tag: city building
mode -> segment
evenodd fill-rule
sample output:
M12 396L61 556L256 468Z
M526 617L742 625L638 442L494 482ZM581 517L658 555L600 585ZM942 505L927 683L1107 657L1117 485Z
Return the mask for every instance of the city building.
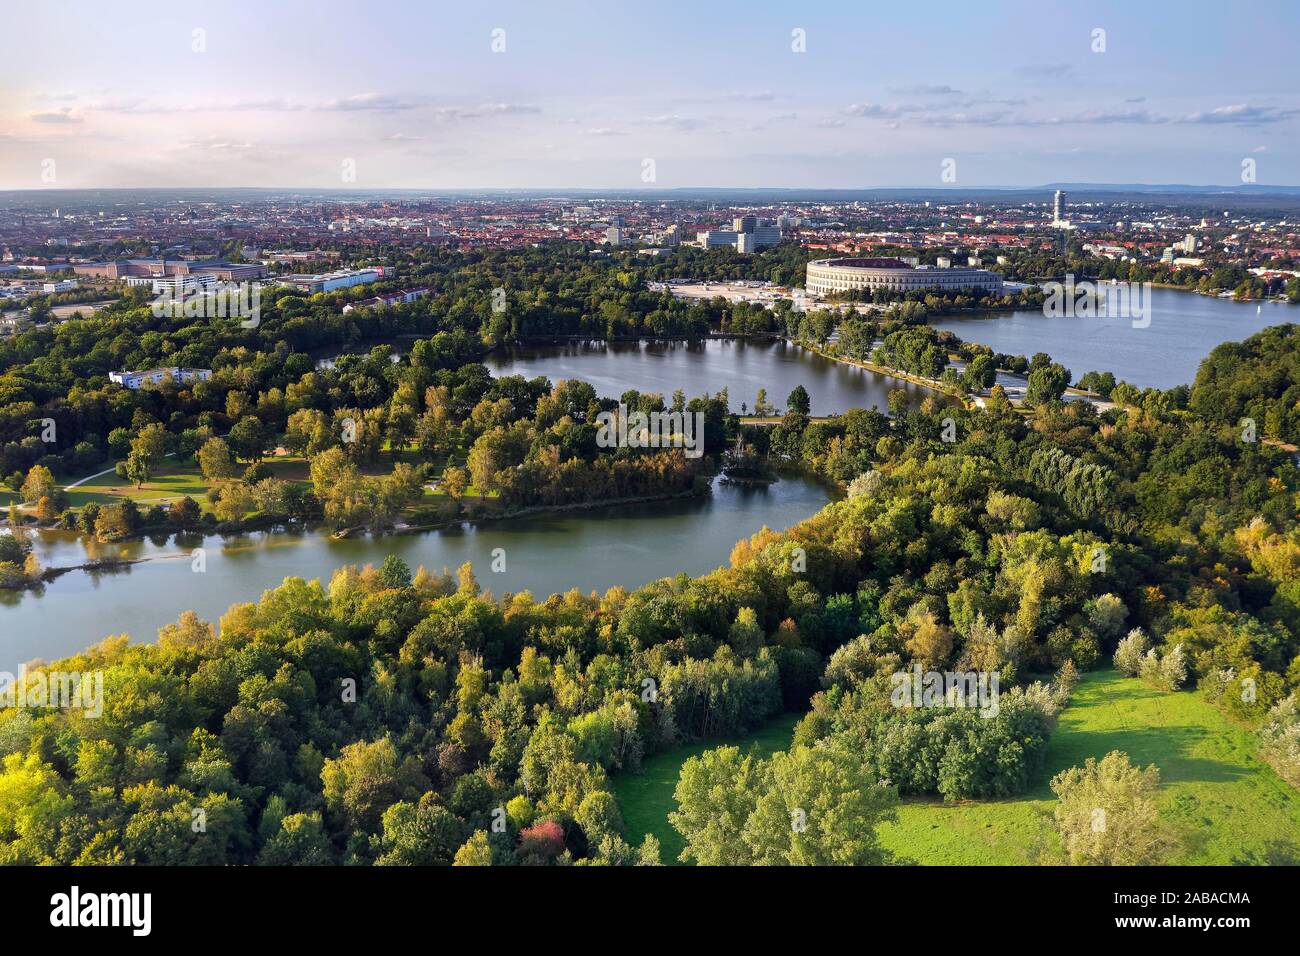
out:
M188 384L198 381L205 381L211 377L213 370L205 369L174 367L167 367L140 371L109 372L110 381L120 384L127 389L138 390L146 384L159 383L169 378L179 384Z
M709 230L697 232L696 243L703 248L731 246L742 252L753 252L759 249L779 244L783 237L779 226L752 216L744 216L733 219L733 230Z
M1000 295L1004 289L1001 275L982 269L913 267L896 258L842 258L815 260L809 263L806 272L806 289L811 294L828 295L861 289L869 291L879 289L903 293L922 290L936 290L946 292L973 290Z
M343 307L342 312L347 313L359 308L382 309L395 305L409 303L429 295L431 291L429 288L418 288L394 293L383 294L348 304Z
M43 283L42 290L45 293L58 293L72 290L78 288L78 281L74 279Z
M1053 200L1053 220L1052 225L1058 227L1064 227L1067 223L1065 216L1066 209L1065 204L1066 193L1062 190L1056 190Z
M679 224L671 224L661 232L654 236L653 241L664 246L680 246L682 230Z
M92 263L79 263L69 266L76 275L113 279L126 279L130 277L142 277L149 278L182 275L209 275L222 282L235 282L261 278L266 275L266 267L260 264L230 263L218 260L134 259Z
M203 274L199 275L177 275L152 278L152 290L155 295L169 295L175 298L184 298L196 293L207 292L215 288L220 284L220 280L211 275Z
M375 268L352 270L342 270L321 274L290 275L281 278L281 284L292 287L311 293L327 292L377 281L382 277L382 270Z
M606 243L612 246L620 246L625 244L626 240L624 231L620 226L612 225L607 229L606 236Z

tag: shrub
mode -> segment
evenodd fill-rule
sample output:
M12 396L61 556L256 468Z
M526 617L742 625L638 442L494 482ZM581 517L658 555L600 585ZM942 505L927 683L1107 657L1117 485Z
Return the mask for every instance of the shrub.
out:
M545 820L523 830L520 835L520 853L537 861L547 861L560 855L565 849L564 830L556 820Z
M1064 849L1072 865L1140 865L1160 862L1174 845L1159 818L1159 771L1153 764L1144 769L1133 766L1126 754L1114 750L1099 762L1089 757L1082 768L1070 768L1054 777L1050 786L1059 799L1053 811Z
M1148 650L1148 641L1143 631L1139 628L1134 628L1120 641L1113 658L1115 667L1122 673L1129 677L1137 676L1141 671L1143 660Z
M1276 704L1269 712L1264 723L1257 732L1260 754L1280 776L1292 786L1300 789L1300 705L1297 694L1293 692L1290 696Z
M847 494L849 498L864 497L872 498L878 494L883 484L883 475L878 471L872 470L863 473L855 478L848 486Z
M1127 616L1127 610L1122 600L1113 594L1108 593L1087 601L1084 606L1084 612L1088 619L1088 623L1091 628L1103 642L1108 642L1118 637L1122 631L1124 621Z
M1079 674L1072 660L1067 659L1058 671L1051 686L1053 697L1057 704L1062 707L1068 703L1079 680Z
M1142 661L1140 672L1141 678L1152 687L1166 691L1177 691L1186 680L1187 674L1186 656L1181 644L1177 644L1161 657L1155 648L1150 649Z

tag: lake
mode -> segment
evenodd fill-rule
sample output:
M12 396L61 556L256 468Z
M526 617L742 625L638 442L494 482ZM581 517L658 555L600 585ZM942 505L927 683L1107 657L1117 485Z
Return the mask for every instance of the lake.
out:
M1075 381L1087 371L1111 371L1120 379L1141 387L1167 388L1192 383L1201 362L1219 343L1242 340L1269 326L1300 320L1300 307L1280 302L1242 302L1205 296L1186 291L1152 288L1149 327L1133 329L1131 319L1044 316L1041 311L1020 311L979 318L938 318L931 323L935 328L951 331L964 340L986 344L998 352L1029 356L1041 350L1072 371Z
M601 397L617 398L629 389L660 393L667 402L678 388L690 399L727 388L731 410L740 413L742 402L752 409L758 389L766 389L768 402L784 410L789 393L800 384L810 393L812 415L836 414L852 408L875 408L886 412L889 391L903 389L917 402L934 393L904 381L831 360L787 342L726 339L711 339L700 342L590 342L497 349L484 360L494 375L544 376L554 383L562 379L578 379L591 383Z
M480 585L496 594L529 590L539 597L577 587L586 592L622 585L631 588L680 572L702 574L727 563L733 544L764 527L788 528L819 510L832 498L825 486L800 478L786 478L769 487L741 487L716 479L711 497L547 514L418 534L333 540L321 533L262 533L103 545L68 532L44 532L34 536L34 548L46 567L69 566L106 556L154 559L108 572L73 571L52 580L39 592L0 591L0 670L15 672L20 663L39 657L49 661L76 652L111 634L128 633L135 641L155 641L158 628L174 621L186 608L215 623L232 603L254 600L289 575L327 582L338 566L380 564L388 554L397 554L414 569L422 564L432 572L473 562ZM199 546L206 550L206 572L193 572L190 551ZM493 549L505 549L505 572L492 572Z

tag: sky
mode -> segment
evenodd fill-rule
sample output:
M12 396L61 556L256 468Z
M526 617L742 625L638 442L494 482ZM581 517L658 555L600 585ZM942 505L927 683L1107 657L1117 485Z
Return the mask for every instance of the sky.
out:
M1167 4L1015 2L734 2L727 0L460 2L429 0L90 3L79 0L40 0L10 7L0 71L0 189L118 187L556 188L1030 186L1053 182L1237 184L1249 168L1259 184L1300 185L1300 61L1292 48L1300 29L1300 4L1263 0Z

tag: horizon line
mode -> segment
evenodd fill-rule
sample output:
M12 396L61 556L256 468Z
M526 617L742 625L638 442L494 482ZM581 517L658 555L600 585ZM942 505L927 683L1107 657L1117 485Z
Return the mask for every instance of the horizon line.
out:
M617 187L603 186L470 186L449 187L427 186L280 186L195 184L156 186L52 186L48 185L0 187L0 193L23 193L93 191L134 191L225 190L352 193L365 192L440 192L457 193L503 191L508 192L579 192L642 193L694 191L781 192L834 192L927 191L956 193L978 191L1014 192L1069 188L1141 190L1146 189L1267 193L1271 190L1300 190L1300 184L1262 184L1258 183L1220 184L1105 182L1092 181L1059 181L1026 185L965 185L781 186L728 186L706 185Z

